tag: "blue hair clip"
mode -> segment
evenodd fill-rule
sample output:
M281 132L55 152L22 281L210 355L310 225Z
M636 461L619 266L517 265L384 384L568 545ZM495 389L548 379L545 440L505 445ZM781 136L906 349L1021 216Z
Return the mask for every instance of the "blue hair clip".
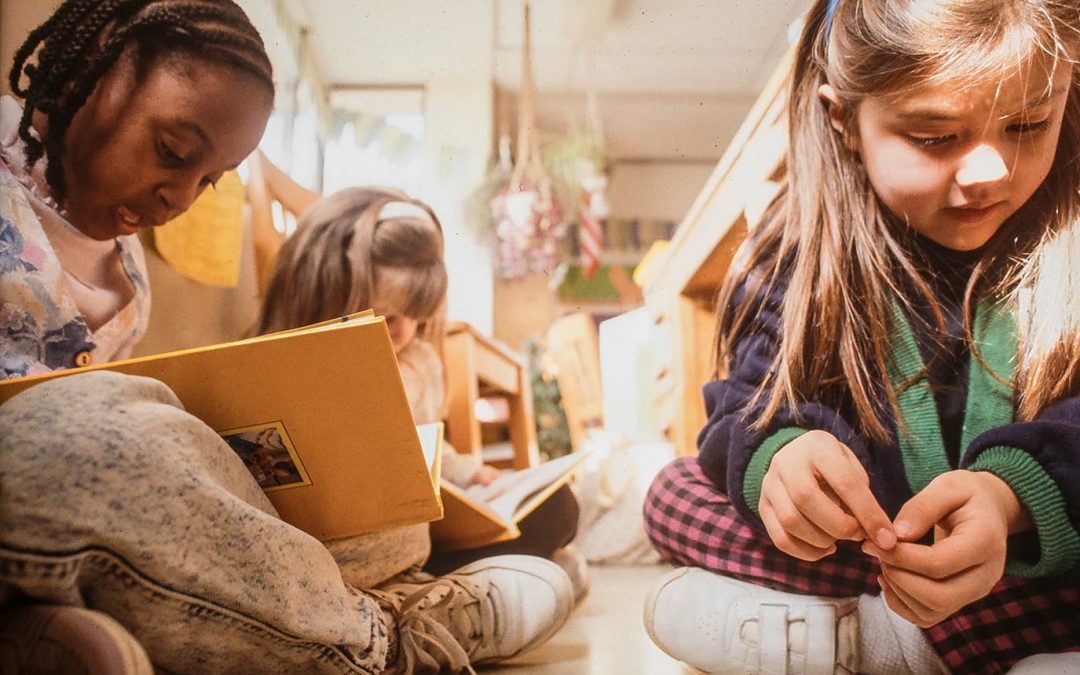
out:
M824 31L827 36L831 30L832 21L840 1L841 0L829 0L826 10L824 25Z

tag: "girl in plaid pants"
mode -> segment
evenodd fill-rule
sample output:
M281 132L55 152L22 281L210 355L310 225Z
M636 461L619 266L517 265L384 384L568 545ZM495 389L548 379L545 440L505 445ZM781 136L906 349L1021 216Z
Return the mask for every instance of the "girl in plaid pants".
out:
M924 0L818 0L807 15L790 90L787 177L781 193L739 253L718 298L717 378L704 391L709 420L699 438L699 457L678 459L659 474L645 503L646 528L657 550L681 567L661 579L647 600L645 626L661 649L709 672L987 672L1080 669L1080 295L1080 270L1072 265L1080 234L1080 6L1058 0Z

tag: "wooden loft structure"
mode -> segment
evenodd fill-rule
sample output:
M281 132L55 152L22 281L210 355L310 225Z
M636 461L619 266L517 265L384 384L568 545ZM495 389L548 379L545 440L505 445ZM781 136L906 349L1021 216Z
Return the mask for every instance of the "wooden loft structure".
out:
M664 254L642 272L639 282L643 287L646 307L653 318L658 353L670 356L655 372L654 397L662 432L675 446L679 454L696 454L696 437L706 420L701 389L712 378L716 295L737 248L773 196L783 177L787 142L787 98L795 54L792 48L782 60L680 225Z

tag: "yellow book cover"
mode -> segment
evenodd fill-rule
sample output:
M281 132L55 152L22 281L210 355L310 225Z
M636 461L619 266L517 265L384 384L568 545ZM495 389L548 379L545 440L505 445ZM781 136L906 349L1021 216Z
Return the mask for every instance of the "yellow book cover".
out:
M440 492L445 516L440 520L432 522L430 528L433 546L442 550L468 549L513 539L521 535L517 524L543 503L557 490L572 479L589 453L575 452L526 469L505 471L493 482L485 486L476 485L463 489L443 479Z
M0 382L0 403L41 381L102 368L160 380L174 391L187 410L223 436L228 446L239 454L284 520L322 540L434 520L443 514L430 463L425 456L412 416L385 321L366 312L310 326L245 340L149 356Z

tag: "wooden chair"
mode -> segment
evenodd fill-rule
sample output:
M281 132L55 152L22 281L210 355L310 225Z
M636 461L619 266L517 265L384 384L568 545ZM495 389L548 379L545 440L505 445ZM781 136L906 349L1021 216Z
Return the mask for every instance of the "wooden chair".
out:
M603 426L603 401L597 329L592 316L584 311L563 316L552 323L547 334L547 352L557 369L556 377L569 429L573 449L580 449L588 429Z
M446 361L449 404L446 423L448 439L457 451L464 453L483 453L483 438L480 420L476 413L477 401L487 398L503 399L506 403L507 418L498 422L506 425L513 453L509 461L492 461L496 466L507 465L515 469L527 468L539 463L530 379L525 359L498 340L481 334L466 322L454 322L447 326L444 346Z

